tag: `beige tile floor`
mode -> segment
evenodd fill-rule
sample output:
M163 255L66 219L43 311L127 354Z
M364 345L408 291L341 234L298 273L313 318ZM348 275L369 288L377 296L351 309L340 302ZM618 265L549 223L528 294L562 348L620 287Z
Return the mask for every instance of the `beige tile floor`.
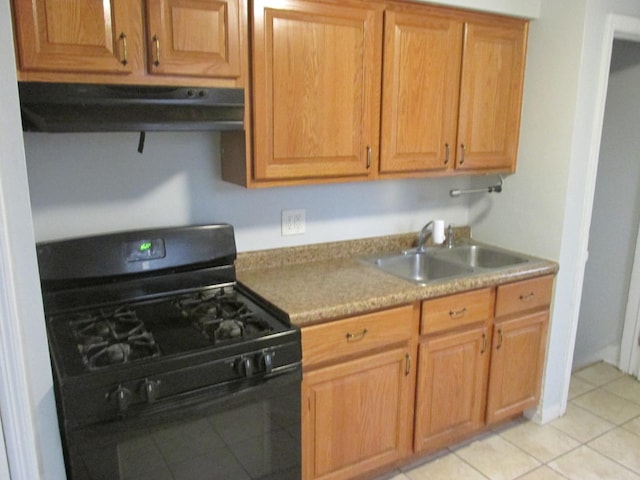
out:
M605 363L598 363L574 373L572 377L567 413L562 417L542 426L525 420L519 420L473 439L465 444L456 446L433 455L428 461L399 470L377 480L559 480L563 479L582 480L640 480L640 382Z

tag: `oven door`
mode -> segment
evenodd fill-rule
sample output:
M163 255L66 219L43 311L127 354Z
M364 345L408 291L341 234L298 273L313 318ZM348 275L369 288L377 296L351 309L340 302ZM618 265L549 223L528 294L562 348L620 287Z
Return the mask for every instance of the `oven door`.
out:
M299 480L301 475L300 456L300 396L301 366L272 378L263 378L256 384L246 384L239 389L213 387L175 400L161 409L134 417L101 424L87 426L66 433L67 470L71 480L276 480Z

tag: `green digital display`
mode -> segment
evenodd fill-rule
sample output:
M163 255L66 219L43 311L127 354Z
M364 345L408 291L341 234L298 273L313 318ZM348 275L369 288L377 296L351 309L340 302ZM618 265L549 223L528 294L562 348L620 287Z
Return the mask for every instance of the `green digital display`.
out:
M141 239L125 242L123 245L125 258L127 262L145 262L164 258L166 254L164 239L159 238L145 239Z

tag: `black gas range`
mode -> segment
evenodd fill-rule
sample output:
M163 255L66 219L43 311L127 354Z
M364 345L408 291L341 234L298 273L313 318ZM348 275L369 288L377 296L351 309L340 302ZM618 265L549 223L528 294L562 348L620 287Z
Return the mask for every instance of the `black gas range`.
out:
M291 325L283 312L236 282L234 263L236 253L233 229L230 225L220 224L115 233L39 244L37 248L58 410L68 475L72 479L168 479L175 480L228 479L298 479L300 475L300 407L301 347L299 330Z

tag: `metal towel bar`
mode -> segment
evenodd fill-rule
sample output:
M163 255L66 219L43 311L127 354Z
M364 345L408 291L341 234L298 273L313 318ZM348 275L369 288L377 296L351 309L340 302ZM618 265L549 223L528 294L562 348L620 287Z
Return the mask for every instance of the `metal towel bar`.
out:
M458 189L453 189L449 192L451 197L457 197L463 194L482 193L501 193L503 184L503 179L501 175L498 175L499 180L499 184L486 187L482 188L462 190Z

